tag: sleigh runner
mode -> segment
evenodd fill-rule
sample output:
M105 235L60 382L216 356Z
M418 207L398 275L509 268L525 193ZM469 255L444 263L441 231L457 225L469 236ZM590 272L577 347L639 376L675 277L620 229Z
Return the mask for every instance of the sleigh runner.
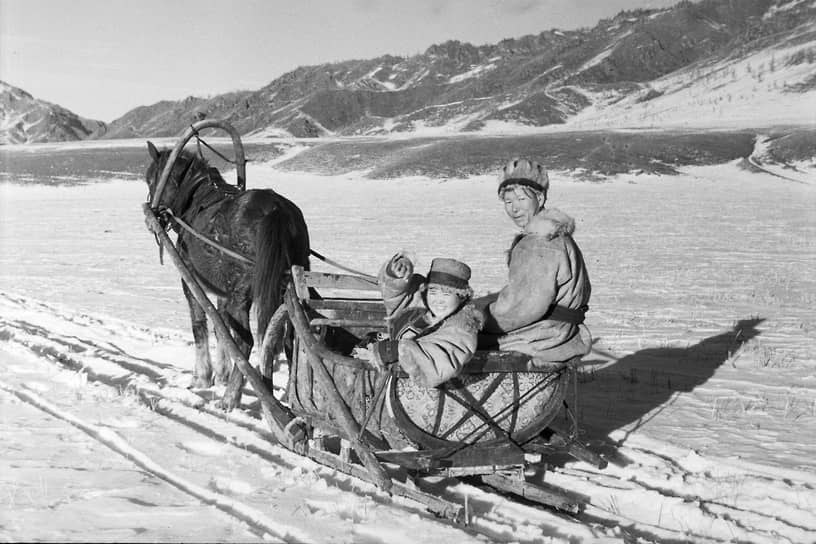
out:
M183 146L203 128L222 128L231 134L238 159L238 191L244 191L243 151L236 131L223 121L203 120L189 128L167 161L150 203L144 204L145 221L180 272L187 290L214 325L221 347L250 384L260 400L262 414L277 440L285 447L325 465L373 483L394 494L418 500L440 516L466 521L462 506L417 488L415 478L424 476L473 477L494 488L567 511L577 512L588 499L540 482L526 482L525 470L546 467L555 456L569 455L603 468L606 462L579 443L577 421L573 411L577 395L575 372L579 359L544 366L532 364L529 357L518 353L479 349L460 375L435 388L416 385L396 363L384 371L351 356L352 348L369 335L388 332L388 322L376 279L362 274L336 274L310 271L292 263L282 303L270 318L261 345L261 369L269 364L264 357L269 347L279 345L283 331L292 331L288 352L289 378L283 402L272 395L261 373L249 364L246 348L242 349L219 311L208 298L204 286L165 231L167 219L158 205L162 189ZM218 249L218 244L192 231L193 236Z

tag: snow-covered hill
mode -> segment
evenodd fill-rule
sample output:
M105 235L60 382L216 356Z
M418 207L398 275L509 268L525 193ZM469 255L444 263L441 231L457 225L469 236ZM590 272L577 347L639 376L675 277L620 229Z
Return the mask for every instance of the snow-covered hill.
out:
M816 48L816 3L804 0L703 0L696 2L682 1L670 9L625 11L590 28L568 31L552 30L481 46L451 41L429 47L424 53L410 57L389 56L297 68L256 91L226 94L209 99L194 98L137 109L111 124L108 135L143 135L176 133L198 116L228 118L245 134L260 134L271 130L301 137L398 134L447 134L464 132L515 133L557 128L632 127L649 126L762 127L791 123L799 125L816 123L812 112L816 99L813 77Z
M72 141L86 139L93 133L105 127L103 122L82 118L60 106L35 98L25 91L0 80L0 145L7 144Z
M108 125L73 122L66 131L64 119L53 113L33 131L31 118L7 109L0 133L6 142L51 141L68 137L123 138L175 136L200 118L227 118L244 136L302 137L408 135L446 135L462 133L514 134L565 129L668 127L764 128L782 125L816 125L816 4L811 0L685 0L668 9L625 11L590 28L565 31L555 29L480 46L454 41L432 45L423 53L408 57L386 55L375 58L298 67L261 88L145 105L131 110Z

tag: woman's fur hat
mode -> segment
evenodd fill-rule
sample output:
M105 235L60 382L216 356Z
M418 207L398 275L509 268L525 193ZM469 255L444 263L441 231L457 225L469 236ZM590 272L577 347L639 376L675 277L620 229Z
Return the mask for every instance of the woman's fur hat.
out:
M506 189L511 186L517 185L529 187L534 190L540 192L546 197L549 184L549 179L546 169L539 163L535 161L521 158L513 158L504 166L499 175L499 180L498 195L502 197Z

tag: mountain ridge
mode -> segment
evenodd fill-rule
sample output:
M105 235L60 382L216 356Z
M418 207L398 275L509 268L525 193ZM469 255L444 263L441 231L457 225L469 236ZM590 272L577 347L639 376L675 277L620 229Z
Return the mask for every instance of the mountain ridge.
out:
M100 124L87 138L119 138L176 136L199 118L227 118L242 135L311 137L443 133L472 133L568 126L654 126L683 123L684 107L693 122L701 120L695 110L725 109L754 108L756 123L774 119L757 98L791 104L779 117L782 122L801 120L801 103L816 97L816 78L807 75L816 60L816 3L811 0L704 0L695 3L685 0L670 8L628 10L598 22L594 27L572 30L553 29L479 46L453 40L429 46L423 53L407 57L391 55L298 67L257 90L236 91L207 98L194 97L137 107L109 124ZM690 86L716 97L717 104L703 104L698 97L683 95ZM751 82L752 87L740 95L737 83ZM760 81L758 58L767 58ZM686 101L678 107L678 96ZM676 109L674 116L664 113Z
M0 80L0 145L11 144L68 141L86 139L106 127L103 122L81 117L59 105L35 98L28 92Z

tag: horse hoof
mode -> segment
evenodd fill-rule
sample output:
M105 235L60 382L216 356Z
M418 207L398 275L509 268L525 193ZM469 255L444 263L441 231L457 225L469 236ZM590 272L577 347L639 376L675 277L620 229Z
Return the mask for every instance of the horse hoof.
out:
M212 380L195 376L188 387L188 389L206 389L212 386L213 384Z
M240 406L240 397L236 399L232 396L225 394L219 402L218 405L222 410L226 412L230 412L236 408Z

